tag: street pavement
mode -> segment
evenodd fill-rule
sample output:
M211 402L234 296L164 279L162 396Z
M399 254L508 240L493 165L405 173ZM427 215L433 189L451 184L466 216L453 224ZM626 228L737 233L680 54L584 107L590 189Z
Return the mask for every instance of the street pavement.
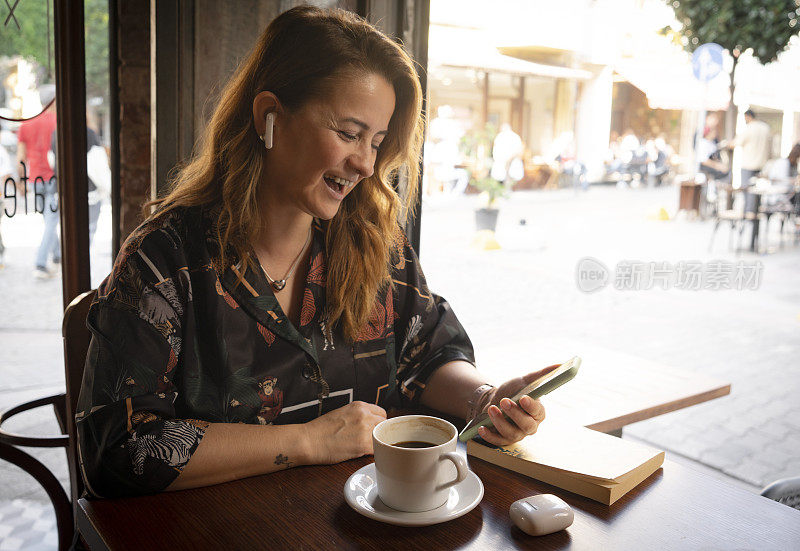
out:
M52 265L54 275L51 279L39 280L33 277L34 259L43 228L42 215L19 211L12 219L3 218L0 227L6 248L5 266L0 272L0 403L1 410L30 400L64 392L63 345L61 335L62 304L60 268ZM8 549L56 549L54 515L45 491L22 470L0 460L0 551ZM106 205L101 213L90 257L93 286L97 285L110 270L111 226L110 211ZM40 436L60 434L52 408L43 407L11 418L2 428L18 434ZM56 475L68 493L69 485L65 451L61 448L24 448L28 453L40 461Z
M732 395L625 427L625 436L667 450L668 456L753 491L776 479L800 475L800 346L800 246L787 237L779 247L778 224L772 223L766 254L728 251L728 227L720 227L712 252L708 250L712 222L696 220L682 213L668 221L656 219L660 207L673 214L678 201L676 188L634 189L594 186L584 193L567 190L518 192L502 202L496 237L502 249L489 251L474 248L474 211L482 199L475 196L428 196L423 201L421 260L431 289L447 298L474 341L479 368L483 352L501 347L518 352L519 364L504 369L521 371L537 368L535 342L550 339L604 347L681 370L700 373L732 383ZM6 266L0 273L0 408L64 390L63 357L60 329L62 310L60 277L42 281L31 278L34 256L43 224L40 216L31 214L3 220L0 226L7 247ZM671 287L638 290L616 289L614 277L624 262L697 263L707 267L717 260L761 267L757 289L688 290ZM0 511L11 502L47 509L47 496L34 482L17 468L0 462ZM110 217L107 207L102 213L92 250L92 279L95 286L110 269ZM588 294L579 288L575 270L579 261L589 256L607 267L612 277L609 286ZM52 412L43 409L14 418L6 429L38 435L58 432ZM27 449L55 472L68 488L64 450ZM0 541L12 532L0 522ZM564 349L565 358L575 353Z
M564 350L563 361L582 347L599 346L687 372L700 373L732 384L731 395L625 427L625 437L636 438L668 451L668 457L706 466L717 476L755 491L774 480L800 474L800 361L800 246L787 237L781 249L777 222L773 221L765 254L728 251L728 227L720 227L711 252L709 246L713 222L696 220L682 212L669 222L656 219L661 207L673 214L678 204L676 188L633 189L593 186L587 192L577 194L571 190L516 193L502 204L496 235L501 250L486 251L473 248L474 229L473 212L478 197L431 198L423 204L421 260L430 287L447 298L474 342L479 369L496 368L481 365L481 352L503 346L518 351L518 373L547 365L531 364L536 339L574 342L574 349ZM709 268L716 261L762 265L758 289L691 290L657 286L648 290L615 289L614 284L592 293L582 292L576 280L576 266L585 257L596 259L613 271L625 262L696 263Z

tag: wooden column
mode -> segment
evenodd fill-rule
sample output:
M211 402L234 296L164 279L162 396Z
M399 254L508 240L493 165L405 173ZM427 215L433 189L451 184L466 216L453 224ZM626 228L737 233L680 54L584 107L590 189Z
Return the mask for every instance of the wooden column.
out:
M194 83L193 65L194 57L194 3L187 0L163 0L151 3L150 27L151 31L150 65L151 75L151 198L165 195L168 190L167 175L177 164L190 156L194 141L193 87Z
M489 99L489 73L484 71L483 76L482 99L482 108L481 117L482 125L484 128L488 121Z
M389 36L397 40L422 69L418 71L423 97L423 114L428 111L427 94L427 75L428 41L430 14L430 0L393 0L378 2L367 0L358 0L355 5L357 13L365 18ZM424 166L421 158L419 167L420 175L416 204L412 208L405 226L405 230L409 241L419 254L420 248L422 179ZM401 176L392 183L401 194L408 180Z
M427 82L428 60L428 49L430 18L430 0L403 0L409 20L414 22L405 34L406 41L413 45L411 54L421 69L419 71L420 82L423 94L423 114L428 112ZM421 157L420 164L417 199L413 209L416 214L407 230L407 234L410 235L410 241L419 255L420 250L422 207L422 179L424 171L424 163Z
M524 130L523 126L524 122L524 109L525 81L525 77L520 75L518 83L518 93L515 102L515 109L514 116L511 122L514 131L521 136L523 136Z
M62 297L64 308L78 295L90 289L89 239L88 230L88 187L86 157L86 109L84 27L83 1L55 0L55 47L57 126L57 168L61 215L62 281Z
M108 26L109 36L109 107L110 129L110 166L112 178L111 194L112 230L112 259L116 258L121 245L121 226L120 159L120 113L119 90L119 45L118 36L119 32L118 5L117 0L109 0L108 5L109 22Z

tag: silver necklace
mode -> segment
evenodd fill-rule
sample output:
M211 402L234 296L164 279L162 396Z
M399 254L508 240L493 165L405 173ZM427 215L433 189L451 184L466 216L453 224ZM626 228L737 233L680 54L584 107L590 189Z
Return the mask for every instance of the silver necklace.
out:
M285 286L287 281L292 275L297 266L298 263L310 241L312 232L310 227L307 240L286 274L281 280L274 280L267 272L263 264L259 260L259 263L265 275L275 292L281 291Z

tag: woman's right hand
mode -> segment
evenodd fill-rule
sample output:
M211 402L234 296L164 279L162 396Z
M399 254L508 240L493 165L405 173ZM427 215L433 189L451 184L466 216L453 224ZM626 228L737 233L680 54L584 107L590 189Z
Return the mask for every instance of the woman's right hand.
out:
M359 401L355 401L306 423L310 460L311 464L331 464L373 453L372 431L375 426L387 418L386 410L378 406Z

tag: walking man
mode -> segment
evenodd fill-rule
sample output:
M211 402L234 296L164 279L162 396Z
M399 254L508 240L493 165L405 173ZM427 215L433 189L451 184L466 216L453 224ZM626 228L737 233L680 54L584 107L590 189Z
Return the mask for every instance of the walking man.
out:
M760 173L769 158L771 149L770 137L770 127L764 122L757 119L755 113L749 109L745 113L746 128L742 132L724 146L730 149L740 145L742 150L741 183L742 188L748 187L752 178ZM751 210L752 201L748 201L747 209Z
M60 263L60 244L58 240L57 230L60 220L58 207L57 186L53 178L54 174L46 156L50 149L51 137L56 127L56 109L54 104L34 119L24 122L17 131L19 139L17 153L18 170L20 178L27 176L27 182L32 185L36 193L43 193L44 199L42 207L45 224L41 242L36 255L34 277L38 279L50 278L53 274L47 269L48 260L51 255L54 263ZM40 88L40 99L43 107L55 99L55 85L45 85Z

